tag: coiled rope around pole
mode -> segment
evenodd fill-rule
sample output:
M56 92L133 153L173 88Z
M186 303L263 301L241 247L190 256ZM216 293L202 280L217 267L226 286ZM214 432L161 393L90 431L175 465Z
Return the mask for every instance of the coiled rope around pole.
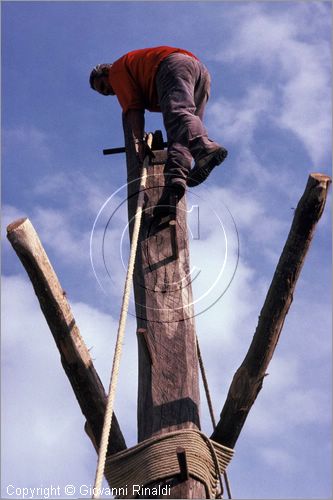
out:
M141 223L144 200L144 193L146 185L147 175L147 168L149 161L149 156L147 155L144 160L140 180L140 184L131 246L128 266L125 283L119 323L110 381L101 439L98 458L93 494L92 498L97 500L100 496L105 466L108 444L111 427L115 395L119 372L120 361L127 317L130 293L133 279L133 275L139 234ZM153 135L149 134L147 140L147 144L151 149Z
M154 488L160 482L167 484L166 480L180 475L180 467L176 451L178 446L185 449L187 469L189 476L204 484L206 492L206 498L215 498L218 486L218 481L222 479L220 473L225 470L233 456L233 450L211 440L197 429L182 429L151 437L131 448L110 456L106 459L105 475L109 483L114 487L118 497L125 498L133 498L134 485L143 487L141 496L146 498L146 486Z

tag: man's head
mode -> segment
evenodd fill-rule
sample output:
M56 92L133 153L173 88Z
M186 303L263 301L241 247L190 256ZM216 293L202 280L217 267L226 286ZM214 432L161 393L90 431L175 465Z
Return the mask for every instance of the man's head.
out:
M99 64L92 70L90 76L89 80L91 88L96 91L103 95L115 95L111 85L108 78L109 72L110 67L111 68L112 64Z

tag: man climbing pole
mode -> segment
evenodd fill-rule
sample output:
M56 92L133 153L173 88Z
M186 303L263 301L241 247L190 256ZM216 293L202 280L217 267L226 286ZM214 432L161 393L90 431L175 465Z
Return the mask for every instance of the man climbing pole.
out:
M227 150L209 138L202 122L205 106L209 97L210 87L210 76L208 70L196 56L187 50L165 46L136 50L126 54L112 64L99 64L90 73L90 87L104 96L116 95L124 113L131 122L134 142L137 146L139 158L142 162L145 154L144 129L144 110L162 112L167 135L168 147L168 155L165 167L165 187L159 202L160 210L170 205L170 196L176 197L177 202L183 196L187 186L194 187L204 181L215 167L223 162L227 155ZM195 161L194 166L191 170L192 157Z

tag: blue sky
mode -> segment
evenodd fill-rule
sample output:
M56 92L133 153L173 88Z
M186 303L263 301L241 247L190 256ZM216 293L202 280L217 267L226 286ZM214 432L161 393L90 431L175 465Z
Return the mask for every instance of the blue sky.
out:
M289 230L294 208L303 192L310 172L331 173L331 7L329 2L2 2L2 195L3 237L7 223L27 215L37 230L71 304L75 316L103 382L107 386L125 272L120 261L119 243L126 221L126 211L118 210L107 236L109 281L101 262L100 245L101 231L113 208L123 201L126 178L124 157L103 157L101 149L123 145L120 107L115 98L101 96L89 89L88 79L91 68L99 62L111 62L129 50L158 45L180 46L193 52L207 65L212 77L212 88L205 119L210 135L229 149L229 158L203 185L188 193L189 206L201 199L203 236L200 241L191 240L191 262L204 271L194 291L195 298L210 285L220 261L223 239L211 216L212 210L222 218L230 246L222 287L230 281L237 258L237 239L230 212L238 229L240 258L235 277L220 301L196 318L197 331L206 363L216 415L221 411L230 382L249 346L272 275ZM229 472L234 498L327 498L331 496L331 228L330 196L294 294L294 299L263 388L241 434ZM61 366L58 354L24 270L4 236L2 278L2 497L8 498L7 485L31 487L92 484L96 465L96 454L83 430L84 421ZM136 443L136 350L134 316L129 317L116 409L128 446ZM93 261L106 293L102 292L90 264L90 235L99 209L114 194L98 222L93 240ZM163 129L160 114L146 113L147 130ZM206 406L202 395L202 428L209 435L211 431ZM206 297L196 305L196 312L207 307ZM127 255L126 242L120 248Z

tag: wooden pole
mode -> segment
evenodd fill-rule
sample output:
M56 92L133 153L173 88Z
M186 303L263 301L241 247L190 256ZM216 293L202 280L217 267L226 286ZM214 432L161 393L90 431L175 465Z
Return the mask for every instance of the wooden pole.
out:
M200 428L199 413L199 396L198 367L192 293L189 275L189 255L186 219L186 201L184 197L178 205L176 223L164 220L158 226L151 214L162 193L164 182L163 168L166 157L166 151L155 151L154 165L149 167L146 194L146 201L139 242L134 277L134 289L137 325L139 364L138 405L138 437L139 441L175 430L190 428ZM132 139L131 123L124 116L123 120L127 163L128 189L128 212L130 223L130 238L133 230L133 218L137 202L139 167ZM206 498L204 485L180 471L179 475L171 480L171 493L167 498Z
M25 218L11 223L7 228L7 236L30 278L43 313L51 331L61 356L61 363L71 384L83 414L87 420L85 428L96 449L98 449L102 430L106 401L106 396L103 386L95 369L89 352L80 334L65 294L36 232L29 219ZM115 415L114 415L108 450L110 454L126 449L126 444Z
M245 359L234 375L225 403L220 416L220 420L211 438L223 445L233 448L239 436L248 414L262 387L267 368L275 350L285 319L293 299L293 293L317 224L323 212L331 179L327 176L315 173L310 175L305 191L296 208L293 222L265 301L259 317L259 321L251 344Z

